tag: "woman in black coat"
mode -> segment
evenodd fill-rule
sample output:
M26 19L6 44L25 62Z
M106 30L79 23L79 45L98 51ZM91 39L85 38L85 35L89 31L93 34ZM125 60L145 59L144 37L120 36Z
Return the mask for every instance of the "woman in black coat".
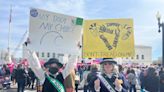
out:
M154 68L150 67L151 68L148 68L147 72L147 76L145 78L144 86L147 91L152 92L159 92L159 76L157 76L157 75Z
M24 69L23 69L21 64L19 64L17 68L15 76L16 76L16 81L18 85L18 89L17 92L24 92L25 84L26 74Z
M43 86L42 92L61 92L59 89L57 88L62 88L58 86L60 85L56 86L53 85L57 82L53 83L55 82L52 83L53 79L58 81L61 85L59 86L63 86L64 84L64 80L63 76L61 72L59 72L59 69L63 67L63 66L59 61L59 60L55 58L52 58L48 60L49 61L44 64L45 68L49 69L48 70L46 74L44 75L46 76ZM61 91L63 92L65 92L65 88L64 87L64 91Z
M101 73L98 73L92 81L93 81L92 84L90 92L118 92L122 91L122 87L121 83L122 85L122 80L117 78L119 78L117 71L116 73L117 62L112 59L104 59L100 64L102 65L102 69Z

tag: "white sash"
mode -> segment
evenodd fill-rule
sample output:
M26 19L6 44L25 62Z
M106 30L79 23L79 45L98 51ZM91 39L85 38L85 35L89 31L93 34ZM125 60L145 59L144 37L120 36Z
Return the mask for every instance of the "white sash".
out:
M101 74L99 74L97 75L100 80L108 90L108 91L112 92L116 92L107 81Z

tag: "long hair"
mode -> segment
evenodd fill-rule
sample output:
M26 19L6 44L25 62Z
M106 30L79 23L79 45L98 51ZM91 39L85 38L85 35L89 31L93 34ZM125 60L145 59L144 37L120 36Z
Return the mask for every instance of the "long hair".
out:
M113 68L111 72L117 74L119 73L119 70L117 65L113 64L112 65ZM102 64L100 68L101 73L105 73L104 64Z
M131 73L135 75L136 75L135 72L134 68L133 70L132 68L130 72Z

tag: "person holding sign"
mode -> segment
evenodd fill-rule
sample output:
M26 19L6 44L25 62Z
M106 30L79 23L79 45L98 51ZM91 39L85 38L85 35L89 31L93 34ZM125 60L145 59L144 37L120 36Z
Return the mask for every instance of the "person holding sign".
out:
M76 57L75 55L69 56L65 56L68 58L62 59L67 62L68 62L68 61L69 59L69 63L67 63L63 70L61 72L60 70L62 69L63 65L58 59L54 58L49 59L44 65L45 69L45 72L42 68L39 62L39 60L35 52L30 52L32 51L28 50L28 58L29 64L31 68L34 72L43 86L42 92L66 92L64 85L63 86L64 81L66 78L71 72L71 71L75 68L71 66L75 64L73 63L76 63Z
M105 59L100 63L102 66L102 72L98 74L97 73L97 77L94 81L94 90L90 91L93 92L121 92L122 90L122 85L121 87L122 81L123 80L118 79L118 70L116 64L117 64L116 61L115 61L112 59Z
M52 58L47 61L49 62L46 62L44 66L47 68L48 68L48 70L45 75L46 76L43 86L42 92L65 92L65 89L63 85L64 79L61 72L59 72L59 69L63 67L63 66L59 61L59 60L55 58Z

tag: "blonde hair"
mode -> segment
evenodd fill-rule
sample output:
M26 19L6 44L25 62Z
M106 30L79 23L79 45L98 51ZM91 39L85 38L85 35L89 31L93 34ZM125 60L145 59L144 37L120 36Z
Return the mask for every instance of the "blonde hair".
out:
M91 71L96 71L94 70L98 71L99 69L99 68L98 64L92 64L91 67Z

